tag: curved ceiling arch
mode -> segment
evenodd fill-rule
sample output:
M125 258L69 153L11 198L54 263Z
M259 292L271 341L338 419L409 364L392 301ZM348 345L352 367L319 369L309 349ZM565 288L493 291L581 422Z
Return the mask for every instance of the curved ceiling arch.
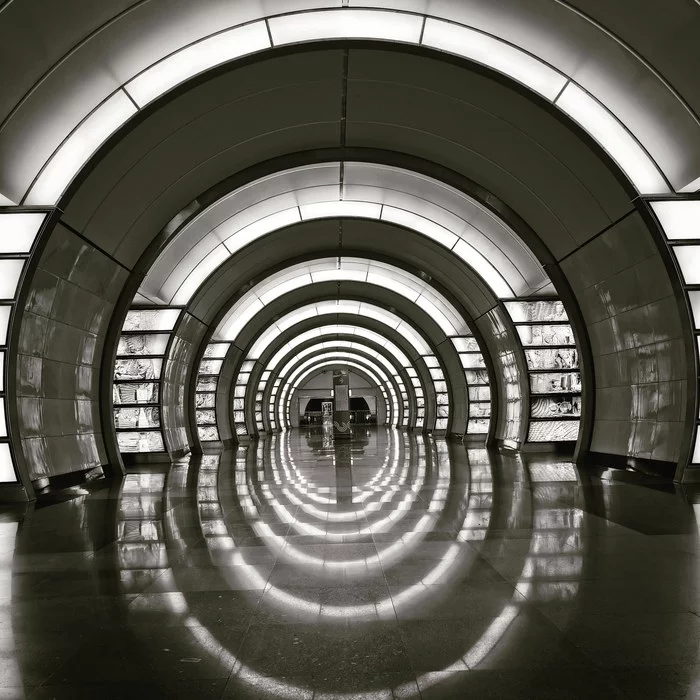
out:
M329 353L327 357L311 358L308 363L302 363L287 377L283 379L276 403L277 414L281 425L289 425L289 408L292 395L301 385L315 374L329 368L342 366L362 372L371 380L382 393L386 401L387 415L387 421L391 427L396 427L399 422L400 404L395 390L386 374L382 378L379 367L372 367L369 361L362 360L352 355Z
M289 267L269 276L246 292L223 316L214 330L213 337L218 340L235 342L241 330L269 304L291 291L316 284L332 281L355 281L378 286L394 292L416 305L431 316L446 336L456 336L470 333L469 327L457 309L441 294L433 289L428 283L396 266L360 258L327 258L315 260ZM284 330L284 326L278 321L265 332L264 338ZM383 316L384 312L367 305L365 313ZM295 316L288 316L285 322L295 323L301 311ZM257 346L253 351L258 357L261 349Z
M191 219L172 237L149 270L138 291L149 302L160 304L186 304L209 275L227 259L249 244L278 229L288 228L290 237L294 235L294 224L322 218L354 218L379 220L413 230L452 252L484 279L497 298L552 292L544 268L511 227L480 203L454 188L431 177L394 166L372 163L343 161L320 163L288 169L263 177L224 196Z
M218 15L219 26L213 27L210 18L207 32L201 18L180 34L196 42L182 51L187 39L162 41L157 32L141 37L140 51L131 43L132 58L110 46L108 59L122 64L109 80L85 80L92 69L82 49L96 44L87 40L42 79L3 124L5 136L13 131L20 144L34 128L37 142L37 113L44 106L40 98L43 89L73 71L86 85L73 91L73 108L63 104L53 127L43 124L43 146L35 149L34 163L23 168L9 160L18 172L5 172L0 188L7 202L20 201L22 190L35 179L30 172L42 169L24 199L29 203L50 204L58 198L67 182L102 141L156 95L199 72L244 55L301 42L334 39L367 39L399 42L446 52L481 64L510 77L558 107L594 135L614 157L643 194L671 191L664 170L676 189L697 188L697 116L652 66L633 52L619 54L619 41L578 13L566 13L560 8L548 8L548 20L556 13L565 26L574 27L601 48L603 75L575 68L576 60L555 41L547 40L527 10L505 12L499 23L497 15L450 2L445 13L449 21L416 13L428 9L396 0L389 9L338 8L335 3L322 4L312 12L299 12L300 6L287 6L285 15L255 21L256 13L249 4L232 15ZM660 121L664 109L670 110L685 141L695 147L685 154ZM633 66L645 77L635 91L618 78ZM639 110L635 103L641 98L649 110ZM524 22L512 23L511 14L521 16ZM178 16L172 15L168 28L178 23ZM249 23L235 30L229 27L242 21ZM216 33L228 28L229 36Z
M372 371L367 373L378 386L383 386L387 388L390 384L390 377L388 373L381 368L379 364L367 358L363 358L359 355L350 351L328 351L320 353L316 356L297 361L293 360L286 366L281 371L279 375L284 381L293 382L299 373L314 366L314 363L319 363L330 359L337 360L351 359L356 362L360 362Z
M457 406L450 412L450 392L457 391L461 395L466 395L465 373L461 368L456 352L451 343L446 347L438 347L434 353L431 343L424 338L421 331L413 331L396 315L381 309L384 319L360 311L360 303L364 309L368 305L364 302L351 301L343 313L316 315L316 305L328 302L315 302L307 305L314 313L310 316L303 305L279 318L283 331L265 323L262 335L254 335L243 345L248 349L239 355L227 373L232 379L230 390L235 396L246 398L246 405L249 410L254 388L265 375L264 406L272 394L279 396L278 383L272 382L258 359L271 356L281 350L287 355L301 343L328 340L341 336L361 342L372 342L383 348L397 348L416 395L422 399L422 406L425 410L424 419L431 428L438 417L437 403L444 407L445 416L440 416L440 429L447 429L447 419L451 417L453 424L458 426L467 421L466 408ZM249 414L234 421L237 436L250 431L252 427ZM344 308L344 299L332 301L339 304L333 309ZM289 323L287 318L301 311L300 317ZM290 339L296 341L289 346ZM418 427L423 426L422 418Z
M342 343L347 347L351 347L355 344L368 349L373 353L382 354L378 351L373 349L368 343L372 343L381 348L386 355L396 361L399 367L407 367L411 365L410 361L403 351L389 339L366 328L365 335L361 340L354 341L341 339L324 341L324 344L332 345ZM286 343L267 360L263 362L264 368L274 370L281 362L301 345L311 340L315 340L324 335L339 335L337 331L338 325L323 326L300 334Z
M276 352L273 345L258 361L259 371L252 370L249 390L251 394L257 376L256 396L262 392L263 426L270 429L276 428L276 412L264 414L264 408L278 392L279 378L284 372L279 366L288 366L293 362L321 352L337 351L358 353L381 364L396 385L403 404L402 425L409 425L415 417L413 412L417 407L424 408L424 381L429 381L429 369L425 368L425 377L419 364L417 369L404 353L391 340L367 328L363 329L362 336L338 334L338 330L350 330L336 325L319 327L296 334L292 340L283 344ZM278 341L285 339L283 335Z
M347 341L339 341L334 347L324 347L331 343L321 343L308 347L295 358L291 359L282 368L277 371L273 369L270 381L275 378L274 382L278 387L278 395L282 392L284 377L291 377L291 372L299 367L302 361L331 357L348 358L367 364L370 369L377 368L377 374L385 383L385 387L393 386L395 390L392 395L394 406L393 425L407 426L410 419L409 387L413 389L411 382L406 383L402 377L399 369L395 366L381 354L364 345ZM270 402L268 409L268 418L271 413L276 416L274 402ZM387 411L387 424L392 414ZM415 406L415 395L412 391L413 402Z
M264 371L271 371L273 378L277 375L286 375L296 362L322 351L328 352L333 351L343 352L358 351L375 361L389 374L400 378L399 367L393 364L385 355L363 343L340 340L326 341L312 345L297 353L281 367L271 362L263 365Z
M197 197L221 181L260 162L285 155L343 145L337 131L342 115L336 100L341 100L342 50L317 43L312 51L287 54L272 53L263 60L217 75L146 114L131 128L119 134L65 203L63 220L132 267L155 235L179 210L196 208ZM384 150L410 154L445 165L480 183L516 209L541 236L548 227L564 228L565 237L615 220L629 209L632 190L621 186L607 158L592 143L538 102L463 65L447 65L439 57L402 52L393 44L377 49L351 47L347 125L347 145L364 147L381 144ZM405 101L419 105L432 98L436 110L417 109L411 120L394 106ZM451 112L460 124L467 119L473 128L466 131L445 116ZM567 239L546 243L556 255ZM524 165L538 161L548 174ZM518 200L535 196L541 201L525 205ZM544 203L551 212L534 216ZM552 189L560 195L553 201L548 198ZM296 109L284 109L292 100ZM132 205L123 211L125 200Z
M318 319L319 325L325 325L324 321L340 315L349 317L368 318L391 330L400 334L406 341L414 353L414 358L434 354L432 343L426 340L425 332L415 327L396 314L380 306L366 302L359 302L348 299L337 299L329 301L312 302L287 313L273 323L266 325L266 329L251 345L246 356L248 360L257 360L260 356L280 334L308 319ZM355 326L356 332L363 333L362 326ZM353 332L350 327L345 327L344 332ZM214 337L215 342L221 339Z
M365 378L374 383L384 399L387 425L395 429L400 422L400 406L395 391L390 382L384 383L373 371L368 365L350 356L346 357L340 357L321 360L317 365L300 369L280 385L280 391L274 406L280 426L291 427L291 415L290 411L291 403L294 392L301 388L302 384L310 380L316 375L329 369L343 367L352 372L365 375Z

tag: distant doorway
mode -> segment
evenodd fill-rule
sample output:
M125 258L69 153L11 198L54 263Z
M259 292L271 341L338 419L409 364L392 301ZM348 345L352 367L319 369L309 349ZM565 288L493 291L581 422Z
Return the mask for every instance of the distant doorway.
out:
M376 423L376 415L371 410L365 398L361 397L350 397L350 419L352 424L371 424Z

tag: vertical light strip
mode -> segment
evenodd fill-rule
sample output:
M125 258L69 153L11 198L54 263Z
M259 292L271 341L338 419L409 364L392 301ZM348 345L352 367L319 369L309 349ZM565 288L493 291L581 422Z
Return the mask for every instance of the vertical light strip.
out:
M0 214L0 254L4 255L0 261L0 449L0 483L17 483L18 476L12 453L6 416L8 411L13 409L8 404L8 398L6 394L5 377L8 371L7 362L8 357L7 346L9 338L9 328L19 289L19 282L27 260L43 224L47 216L46 212L7 211Z
M676 261L679 274L688 298L695 336L694 350L695 354L695 366L700 369L700 272L698 268L700 261L700 199L677 199L649 202L650 206L657 218ZM700 412L695 415L695 424L694 441L690 461L694 468L700 468ZM696 380L696 393L700 386L700 375Z

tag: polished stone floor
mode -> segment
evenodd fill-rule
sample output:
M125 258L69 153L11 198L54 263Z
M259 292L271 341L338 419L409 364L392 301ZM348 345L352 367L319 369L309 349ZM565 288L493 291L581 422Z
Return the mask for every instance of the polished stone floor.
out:
M1 599L0 698L268 698L424 698L598 698L700 698L700 547L693 495L669 483L618 470L581 470L556 457L505 455L378 427L338 445L325 433L294 431L234 450L181 461L167 471L152 470L51 495L29 506L5 507L0 511Z

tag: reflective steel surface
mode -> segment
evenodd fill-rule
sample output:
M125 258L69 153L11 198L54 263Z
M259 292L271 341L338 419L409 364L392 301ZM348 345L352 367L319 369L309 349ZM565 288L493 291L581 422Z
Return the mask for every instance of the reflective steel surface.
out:
M672 485L628 472L578 469L561 459L503 455L419 435L379 428L356 431L352 441L334 444L332 434L319 429L281 434L231 451L183 460L166 472L130 473L122 482L103 481L47 496L32 505L0 510L0 546L3 557L1 698L495 698L695 698L700 694L700 597L698 593L698 528L691 495Z

